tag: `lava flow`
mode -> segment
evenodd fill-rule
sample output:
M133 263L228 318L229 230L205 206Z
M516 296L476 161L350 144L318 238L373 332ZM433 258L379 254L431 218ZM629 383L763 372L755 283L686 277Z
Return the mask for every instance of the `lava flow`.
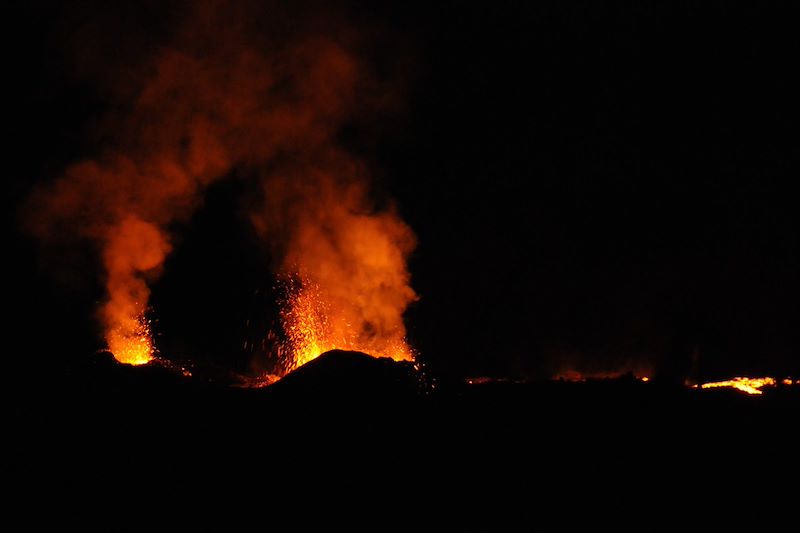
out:
M694 385L693 388L699 388L704 389L728 387L733 388L752 395L759 395L763 394L762 388L766 386L776 386L776 380L771 377L750 378L748 377L735 377L729 380L705 383L700 385Z

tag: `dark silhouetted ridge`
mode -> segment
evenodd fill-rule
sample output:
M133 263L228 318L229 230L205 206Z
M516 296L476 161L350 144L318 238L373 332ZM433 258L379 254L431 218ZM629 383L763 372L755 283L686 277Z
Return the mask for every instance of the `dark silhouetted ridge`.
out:
M365 398L374 397L402 399L416 394L418 389L418 380L412 363L394 361L388 358L376 358L364 353L354 351L332 350L301 366L270 387L277 394L301 394L308 397L322 397L335 398L354 397Z

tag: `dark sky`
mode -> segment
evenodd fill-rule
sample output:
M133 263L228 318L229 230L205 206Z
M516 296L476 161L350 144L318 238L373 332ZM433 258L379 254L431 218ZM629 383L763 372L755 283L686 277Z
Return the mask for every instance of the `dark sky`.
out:
M687 374L692 350L700 354L700 373L710 377L746 372L798 374L798 217L791 185L797 175L795 89L789 82L796 69L798 46L791 15L758 3L736 8L725 2L575 4L554 2L488 2L481 6L457 2L395 2L379 8L341 7L357 24L384 30L389 35L373 53L377 69L393 67L405 78L404 105L383 125L343 133L353 150L371 163L380 190L391 195L420 240L410 264L413 285L422 298L407 313L410 340L430 367L445 376L487 375L541 378L571 367L587 372L643 367L676 380ZM118 12L89 3L18 2L4 14L6 89L4 125L8 133L5 181L10 188L7 227L17 227L17 209L34 183L55 178L68 164L94 150L86 130L104 109L94 92L81 81L64 51L86 21L106 17L123 30L119 42L132 42L166 30L170 18L148 2ZM213 345L219 364L245 365L241 338L256 334L242 323L269 323L269 284L238 217L243 184L214 187L152 293L164 347L189 352ZM69 369L72 362L91 355L99 343L92 313L103 292L86 272L97 267L79 253L58 257L68 267L54 280L33 241L13 231L13 277L7 278L27 359L39 368ZM203 303L192 300L193 286L215 279Z

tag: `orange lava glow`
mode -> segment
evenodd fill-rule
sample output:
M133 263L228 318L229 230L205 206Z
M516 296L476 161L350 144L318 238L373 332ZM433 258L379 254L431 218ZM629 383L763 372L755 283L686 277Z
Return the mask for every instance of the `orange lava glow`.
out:
M561 371L554 379L563 381L580 382L602 380L611 380L629 376L637 380L644 382L648 382L651 378L645 374L646 370L639 370L635 371L631 370L619 371L589 372L582 372L572 369Z
M414 359L414 354L404 337L405 331L402 327L385 329L369 323L365 324L362 317L349 316L353 308L346 305L334 306L330 294L316 284L307 281L290 292L282 317L284 329L287 337L286 346L281 350L283 359L282 364L286 373L333 349L358 351L370 354L375 357L387 357L397 361L410 361Z
M279 375L335 347L399 359L411 359L401 315L415 298L405 261L416 243L412 231L389 201L373 189L368 164L349 150L343 132L371 125L372 119L401 106L402 79L373 71L372 53L361 58L361 30L342 21L328 24L295 8L259 8L259 2L203 2L189 2L172 28L130 61L88 61L81 83L97 84L109 113L98 117L91 138L103 141L64 168L59 176L33 190L25 210L25 229L55 250L76 246L95 249L106 294L98 313L108 350L122 363L143 364L155 358L155 346L144 317L150 310L151 284L162 275L173 246L174 233L190 222L212 184L246 175L258 193L247 203L247 217L270 256L275 276L302 279L302 292L295 293L286 309L282 328L291 346L276 346Z
M733 388L752 395L760 395L764 392L760 389L766 386L774 386L776 382L775 378L767 377L754 378L744 377L736 377L731 379L717 382L710 382L699 385L699 388L704 389L728 387ZM692 388L698 388L697 384Z
M103 260L107 276L106 283L108 298L103 306L101 315L105 326L105 337L109 349L118 362L140 366L153 360L153 346L149 324L145 316L150 293L146 277L161 266L171 248L164 232L155 225L133 216L129 216L108 232L103 253Z
M133 365L145 365L154 359L153 348L149 327L144 318L131 318L129 322L107 332L106 337L109 350L118 362Z

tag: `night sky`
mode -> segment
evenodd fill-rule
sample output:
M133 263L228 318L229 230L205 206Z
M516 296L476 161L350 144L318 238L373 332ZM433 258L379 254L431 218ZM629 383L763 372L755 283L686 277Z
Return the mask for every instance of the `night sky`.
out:
M391 197L419 240L410 262L412 284L421 297L406 313L410 341L431 370L446 379L480 375L542 379L571 368L587 373L644 368L663 379L682 380L689 372L692 353L699 353L699 374L708 379L746 373L799 375L798 334L798 217L792 185L798 174L794 75L799 50L792 16L758 2L735 8L729 2L637 3L499 2L480 4L411 1L366 8L353 1L334 8L356 26L376 33L368 57L379 76L396 83L399 103L380 117L360 117L341 132L341 143L369 164L378 196ZM139 47L153 46L171 27L177 11L153 1L118 10L99 2L13 2L4 9L4 48L6 77L4 181L11 204L4 211L12 249L4 254L15 344L24 347L17 362L41 374L68 375L102 346L93 310L103 294L92 257L80 248L47 253L19 229L20 210L34 185L56 179L67 165L96 151L93 127L108 110L97 88L84 81L76 55L92 49L122 62ZM256 339L276 316L268 264L241 220L251 185L243 178L215 184L190 223L180 227L178 244L152 294L157 341L164 356L194 358L241 370L250 363L241 342Z

